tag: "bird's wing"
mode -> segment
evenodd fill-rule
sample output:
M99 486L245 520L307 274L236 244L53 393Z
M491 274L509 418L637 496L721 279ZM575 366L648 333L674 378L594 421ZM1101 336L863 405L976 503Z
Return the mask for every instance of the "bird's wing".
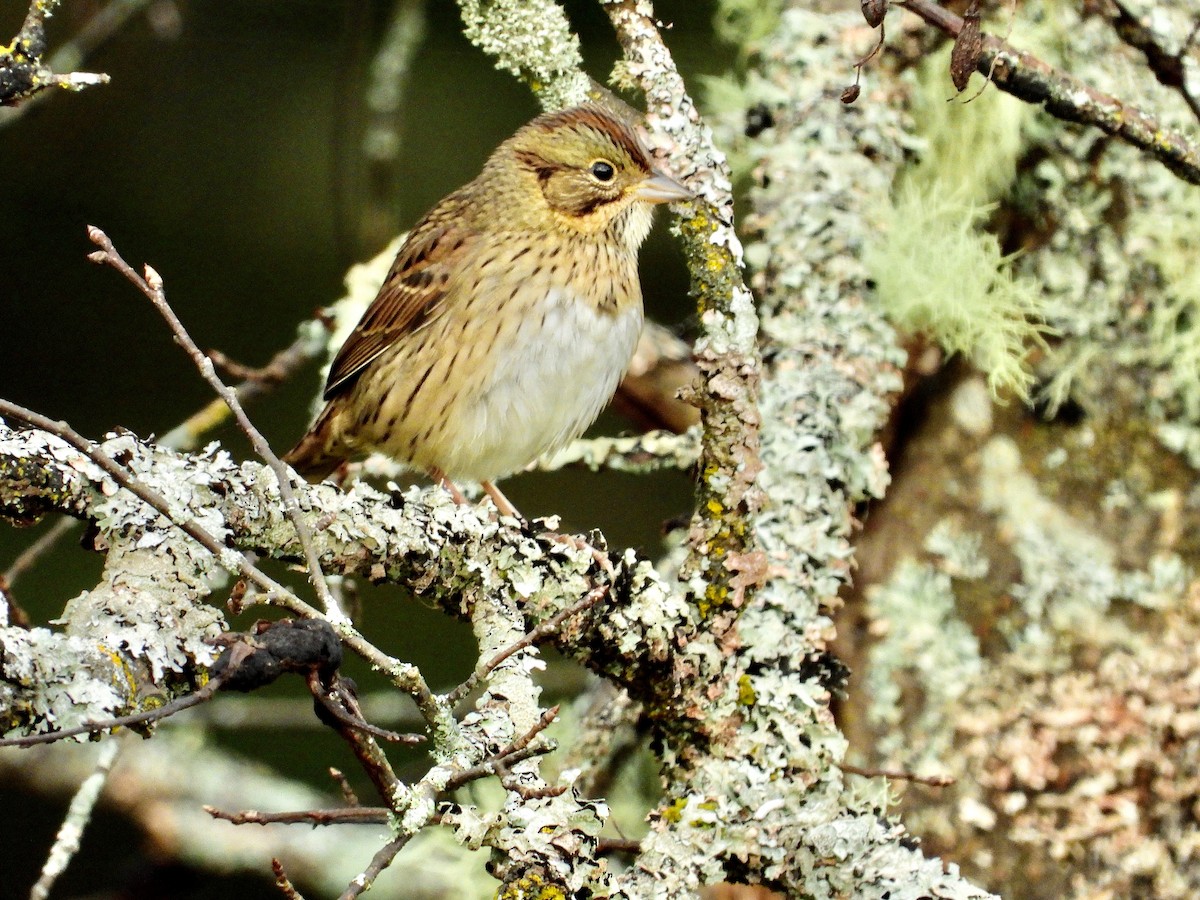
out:
M451 195L415 226L400 250L378 294L333 360L323 397L328 400L348 389L362 370L392 344L407 334L417 330L434 316L446 295L452 273L459 269L469 242L469 232L458 219L455 195Z

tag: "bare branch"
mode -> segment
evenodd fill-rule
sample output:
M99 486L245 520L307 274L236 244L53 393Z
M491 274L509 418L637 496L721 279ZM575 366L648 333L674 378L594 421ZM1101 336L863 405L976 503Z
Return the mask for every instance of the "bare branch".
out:
M350 784L349 780L341 770L334 767L329 767L329 773L338 785L344 800L349 807L359 807L361 804L357 795Z
M253 824L263 826L271 824L305 824L315 826L343 824L387 824L392 811L385 807L355 807L331 809L317 809L282 812L265 812L257 810L225 811L206 805L202 809L212 817L238 825Z
M375 880L391 863L399 852L411 840L412 834L401 834L386 844L377 852L365 870L352 881L345 891L340 895L339 900L352 900L371 888Z
M276 885L281 891L287 900L304 900L303 896L297 891L286 874L281 861L277 858L272 858L272 870L275 876L276 881Z
M331 593L313 546L311 529L300 514L298 501L292 485L293 473L271 449L263 436L248 418L235 392L222 382L216 374L213 363L194 342L167 301L161 277L147 264L145 277L139 276L121 257L106 234L96 226L88 226L88 236L101 250L88 256L92 261L112 266L145 295L168 324L177 341L185 350L205 380L232 411L242 431L248 438L257 455L269 465L276 477L284 511L294 527L306 561L310 580L332 625L339 626L349 621Z

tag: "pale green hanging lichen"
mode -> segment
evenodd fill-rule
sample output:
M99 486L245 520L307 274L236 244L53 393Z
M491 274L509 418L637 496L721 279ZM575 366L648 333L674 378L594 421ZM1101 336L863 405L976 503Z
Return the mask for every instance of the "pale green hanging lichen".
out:
M1028 109L1013 98L986 91L970 103L947 103L947 52L930 57L919 70L912 101L914 127L925 148L918 162L899 176L891 205L881 214L881 240L867 247L863 257L877 286L877 298L894 324L904 330L929 333L947 352L964 354L987 375L990 390L998 396L1008 391L1027 398L1034 379L1027 362L1028 351L1043 342L1044 300L1035 282L1016 276L996 237L985 228L990 206L1004 194L1012 182L1023 143L1021 136Z

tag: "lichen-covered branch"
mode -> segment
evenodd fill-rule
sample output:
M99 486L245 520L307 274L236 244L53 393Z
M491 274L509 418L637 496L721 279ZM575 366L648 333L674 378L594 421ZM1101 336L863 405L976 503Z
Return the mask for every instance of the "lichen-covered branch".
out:
M107 75L81 72L55 73L42 61L46 52L45 21L60 0L33 0L21 29L7 46L0 46L0 106L16 105L50 88L58 88L77 91L90 86L107 83L110 79Z
M558 109L579 104L588 97L592 85L583 70L579 39L573 32L562 8L552 0L457 0L464 24L464 34L479 48L495 58L497 67L511 73L526 83L546 109Z
M94 770L85 778L72 798L65 818L37 881L30 892L30 900L46 900L56 882L78 851L84 831L122 745L120 741L110 741L101 748Z
M694 534L689 593L708 626L677 629L679 651L664 676L675 678L675 693L646 698L644 715L662 741L667 800L655 813L637 865L614 883L616 897L691 897L700 886L727 878L759 881L794 893L958 897L986 895L900 843L904 829L879 819L887 804L884 792L865 797L845 790L835 765L844 744L828 712L829 692L821 680L836 675L836 666L822 661L830 624L823 614L848 571L849 506L856 498L881 492L887 473L871 442L887 411L886 394L897 386L896 351L887 327L853 303L838 310L841 270L833 264L825 282L813 280L823 302L812 322L778 321L779 334L796 342L776 372L783 382L773 404L775 482L786 487L796 504L762 513L759 491L757 317L740 275L740 248L733 232L726 165L681 84L647 3L605 3L626 52L625 71L637 78L647 95L652 127L678 174L703 197L683 226L706 333L698 350L706 380L699 400L706 417L701 505ZM812 299L793 290L802 281L789 273L778 303L790 302L793 317ZM870 168L871 162L848 135L850 164ZM812 233L800 227L777 237L782 249ZM747 589L763 581L769 571L783 576L756 595ZM768 533L773 545L765 556L757 552L756 536ZM801 457L796 459L796 434L810 434ZM817 356L817 371L806 377L810 354ZM790 49L797 35L786 34L778 46ZM816 415L806 394L809 387L817 391ZM782 175L793 173L782 157Z
M627 551L615 564L611 575L600 570L591 551L492 521L433 489L388 497L361 483L344 492L331 485L308 486L300 496L300 509L314 528L314 545L327 571L403 583L454 615L466 616L473 591L508 585L522 595L522 613L535 624L572 605L600 583L611 585L609 602L557 636L557 643L605 674L640 691L664 689L647 686L646 666L661 666L675 656L673 627L687 619L686 608L646 561ZM96 655L96 666L123 650L156 647L165 639L187 642L177 651L150 653L158 677L164 669L179 671L185 662L212 659L211 648L198 643L218 620L215 610L199 602L220 570L210 552L111 481L74 449L40 430L16 431L0 424L0 517L29 521L54 510L99 522L113 566L130 563L123 554L145 552L154 578L171 592L188 591L186 610L161 612L176 625L168 636L145 624L129 635L112 624L117 639ZM121 457L133 478L170 498L179 518L194 521L233 548L299 561L299 545L280 507L275 481L254 463L236 464L223 452L185 457L122 435L101 445L108 455ZM367 659L395 676L395 661L368 653ZM188 627L186 613L205 616L205 627ZM8 637L35 640L43 633L37 629ZM119 706L109 705L88 711L96 718ZM361 639L344 633L353 649L362 649ZM176 568L184 560L193 560L187 570ZM30 683L35 695L43 685Z
M1182 179L1200 186L1200 148L1185 136L1167 128L1153 116L1134 106L1095 88L1070 73L1056 69L1030 53L1014 49L1004 41L989 35L983 35L983 49L976 66L981 73L988 75L997 87L1025 101L1042 106L1047 112L1063 120L1091 126L1114 136L1151 155ZM957 35L964 23L960 17L929 0L905 0L897 4L951 35Z
M764 502L756 480L760 470L757 397L759 388L758 321L751 295L743 281L741 246L733 227L733 202L729 169L724 154L715 147L710 129L702 122L658 30L651 2L603 2L625 53L624 67L646 94L649 125L675 171L698 196L698 201L687 205L678 227L683 240L702 328L693 353L703 381L693 400L701 407L703 432L696 513L690 538L692 557L685 575L696 573L692 589L706 613L741 603L744 592L760 580L764 570L757 562L754 530L746 527Z

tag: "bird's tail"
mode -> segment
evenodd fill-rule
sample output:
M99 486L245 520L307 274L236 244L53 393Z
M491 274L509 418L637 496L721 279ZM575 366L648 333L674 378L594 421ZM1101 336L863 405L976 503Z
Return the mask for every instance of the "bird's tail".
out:
M294 447L281 458L312 483L319 481L331 474L345 462L346 454L339 451L339 442L334 439L333 417L335 411L333 405L326 407L308 431Z

